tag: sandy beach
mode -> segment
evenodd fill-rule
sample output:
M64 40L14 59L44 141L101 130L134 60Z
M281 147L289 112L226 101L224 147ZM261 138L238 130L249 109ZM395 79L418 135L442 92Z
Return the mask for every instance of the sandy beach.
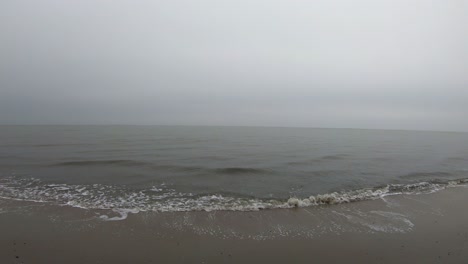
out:
M371 0L303 1L208 0L200 1L112 1L0 0L0 264L253 263L281 264L324 263L468 264L468 1L375 1Z
M59 207L46 204L1 200L0 207L0 263L218 263L222 262L231 263L466 263L468 259L468 213L466 206L468 191L467 187L455 187L430 194L389 196L381 199L337 205L290 209L267 210L255 212L207 212L147 213L129 214L127 219L118 221L105 221L102 212L85 210L64 206ZM109 214L106 219L114 219Z

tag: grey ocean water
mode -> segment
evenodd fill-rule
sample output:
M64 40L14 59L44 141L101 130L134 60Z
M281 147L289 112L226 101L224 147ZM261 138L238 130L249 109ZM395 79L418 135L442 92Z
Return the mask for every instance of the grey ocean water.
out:
M0 126L0 196L4 198L64 204L85 208L133 210L176 211L205 210L254 210L268 208L280 208L330 202L329 198L316 195L333 193L346 194L337 201L351 201L372 198L380 195L410 191L428 191L454 183L464 182L468 175L468 133L341 129L285 128L150 126ZM291 202L290 197L300 198Z

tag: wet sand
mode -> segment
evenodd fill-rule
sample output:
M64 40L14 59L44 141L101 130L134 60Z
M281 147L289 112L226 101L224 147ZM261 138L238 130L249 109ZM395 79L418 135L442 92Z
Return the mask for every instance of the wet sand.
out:
M338 205L291 209L268 210L256 212L209 212L147 213L129 214L126 220L118 221L103 221L100 217L104 214L113 218L108 212L84 210L65 206L52 206L47 204L0 200L0 263L241 263L468 263L468 187L455 187L431 194L389 196L382 199Z

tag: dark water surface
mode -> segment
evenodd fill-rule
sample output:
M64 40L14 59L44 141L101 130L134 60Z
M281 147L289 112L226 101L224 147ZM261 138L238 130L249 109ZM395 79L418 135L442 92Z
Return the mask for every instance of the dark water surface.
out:
M461 179L468 178L468 133L341 129L221 127L117 126L0 126L0 196L5 198L48 202L88 208L119 208L125 210L185 211L190 210L251 210L313 204L319 202L329 203L327 196L318 199L317 194L346 193L341 199L354 201L381 195L422 189L426 191L452 184L459 184ZM299 197L299 201L287 202L290 197ZM315 196L304 203L303 198Z

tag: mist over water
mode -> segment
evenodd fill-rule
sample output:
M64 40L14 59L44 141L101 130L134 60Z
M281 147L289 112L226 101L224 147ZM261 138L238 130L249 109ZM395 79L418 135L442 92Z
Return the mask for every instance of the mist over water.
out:
M466 1L409 1L339 0L334 1L244 0L231 1L217 0L185 1L131 1L127 0L105 1L82 0L71 3L54 0L0 1L0 30L2 37L0 48L0 124L79 124L269 126L357 128L454 131L468 131L468 89L468 35L466 31L468 6Z

